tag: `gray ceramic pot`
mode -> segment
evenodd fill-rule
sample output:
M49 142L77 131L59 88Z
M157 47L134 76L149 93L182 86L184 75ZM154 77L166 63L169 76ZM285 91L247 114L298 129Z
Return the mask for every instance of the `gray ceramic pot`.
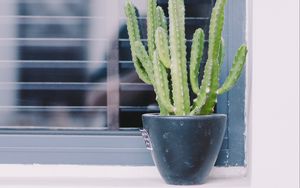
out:
M157 114L143 114L143 124L144 130L142 131L147 147L151 151L154 162L163 178L168 184L181 185L187 185L202 184L214 165L221 147L226 127L226 115L222 114L218 114L199 116L161 116Z

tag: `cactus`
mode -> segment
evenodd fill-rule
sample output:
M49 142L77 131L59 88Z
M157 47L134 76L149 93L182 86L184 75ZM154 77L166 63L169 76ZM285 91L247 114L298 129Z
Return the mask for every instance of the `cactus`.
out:
M199 28L195 32L193 38L191 53L190 64L190 79L191 87L194 93L197 94L199 93L199 88L198 77L199 73L200 63L202 59L204 44L204 38L205 38L203 30Z
M199 82L200 63L202 60L204 45L204 31L200 28L195 31L193 38L189 69L189 73L190 89L197 95L190 106L190 99L188 81L186 50L186 44L184 22L184 0L169 0L169 25L167 25L165 15L161 7L157 6L156 0L148 0L147 26L148 44L148 52L141 41L135 9L131 2L127 1L125 7L125 11L127 18L127 27L131 47L132 59L138 75L145 83L152 84L157 97L157 101L159 106L161 115L203 115L213 113L217 100L217 96L229 91L236 83L241 74L246 61L247 47L243 44L238 50L229 74L221 88L219 82L220 71L222 66L225 48L222 35L224 20L224 13L227 0L217 0L212 11L209 30L208 51L204 72L200 87Z

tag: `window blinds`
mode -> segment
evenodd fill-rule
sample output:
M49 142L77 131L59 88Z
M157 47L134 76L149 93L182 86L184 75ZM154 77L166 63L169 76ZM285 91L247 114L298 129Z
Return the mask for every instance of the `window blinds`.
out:
M0 57L0 88L1 92L0 107L0 127L72 128L102 128L117 129L121 127L141 127L141 114L148 112L158 112L152 87L141 82L136 75L132 62L123 6L126 0L0 0L0 46L1 50ZM207 34L210 12L214 2L210 0L186 0L186 32L188 51L190 51L191 40L194 30L199 27L204 28ZM133 0L139 11L139 19L143 41L146 45L146 0ZM158 0L158 4L162 7L167 15L167 0Z

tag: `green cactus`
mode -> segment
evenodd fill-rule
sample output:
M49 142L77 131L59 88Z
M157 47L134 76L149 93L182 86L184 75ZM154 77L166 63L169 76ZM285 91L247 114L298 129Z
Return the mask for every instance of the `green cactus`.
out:
M216 92L219 86L219 82L220 68L222 65L224 55L223 53L224 43L222 39L221 41L218 55L218 59L213 66L211 84L210 89L210 93L208 94L206 102L202 108L201 110L201 114L210 114L214 111L214 107L217 101L217 94Z
M162 8L159 6L157 6L156 11L158 22L157 21L158 26L159 26L166 30L167 32L167 23L165 15Z
M155 48L155 33L156 29L158 26L158 19L157 15L156 10L157 5L156 0L148 0L147 7L148 5L147 12L147 27L148 45L148 50L150 59L153 60L153 55Z
M190 64L190 79L191 87L194 93L197 94L200 92L199 87L198 79L199 73L200 64L202 59L204 44L204 38L205 38L203 29L202 31L200 28L195 31L193 38L191 53Z
M135 7L128 1L125 6L125 13L128 19L127 24L127 28L129 35L130 43L131 47L133 46L135 41L141 41L138 27L138 23L136 15ZM146 83L151 84L151 82L146 71L139 60L138 60L134 51L133 48L131 48L132 58L136 71L140 79L144 81Z
M161 115L201 115L213 113L217 100L217 96L230 90L236 83L242 72L246 60L247 48L244 44L239 48L235 57L230 73L221 87L219 87L219 78L224 56L225 47L222 35L224 20L224 13L227 0L217 0L212 11L209 30L208 51L204 72L200 87L198 82L199 76L200 63L202 60L204 45L204 33L202 29L197 29L194 34L193 39L189 69L189 79L191 86L191 90L197 95L190 106L186 53L186 44L184 22L184 0L169 0L169 28L164 13L161 7L157 6L156 0L148 0L147 26L148 44L148 53L141 41L135 9L133 5L128 1L125 6L125 12L128 19L127 26L131 48L133 62L140 79L149 84L152 84L157 97L157 101L159 106ZM168 27L169 29L169 37L168 34Z
M222 86L222 87L217 90L217 94L222 94L230 90L236 83L243 69L244 62L246 61L247 47L244 45L242 45L238 50L236 55L231 69L229 75L226 79Z
M186 58L186 41L185 37L184 8L184 4L183 0L169 0L169 28L170 38L171 64L171 70L172 90L175 109L175 115L188 115L190 108L190 101L188 85L187 79Z
M156 31L155 38L155 42L157 50L159 57L159 58L166 68L170 68L171 61L170 57L167 33L166 32L162 27L159 27Z
M153 59L154 75L154 84L156 88L157 92L156 93L159 99L161 99L161 101L162 105L166 108L168 112L172 113L174 112L174 108L172 104L171 103L169 93L168 82L167 73L165 67L160 63L157 52L155 50L154 53Z

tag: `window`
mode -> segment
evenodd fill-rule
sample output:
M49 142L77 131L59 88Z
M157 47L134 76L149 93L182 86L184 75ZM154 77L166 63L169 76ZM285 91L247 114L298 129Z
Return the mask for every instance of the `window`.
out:
M141 82L136 75L131 59L130 49L123 8L125 0L0 0L0 52L0 163L42 163L101 164L152 164L150 156L144 145L138 129L142 126L141 119L141 114L149 112L158 112L152 87ZM217 112L228 114L228 127L217 165L244 165L244 100L245 80L244 75L236 87L229 93L220 97ZM245 1L234 2L229 1L224 36L226 42L227 54L222 73L221 82L225 77L234 54L239 44L243 42L245 37ZM201 26L208 34L209 18L214 0L186 0L186 32L188 51L191 45L191 39L195 29ZM146 44L146 0L133 0L139 11L139 18L142 37ZM167 0L158 0L158 4L167 12Z

